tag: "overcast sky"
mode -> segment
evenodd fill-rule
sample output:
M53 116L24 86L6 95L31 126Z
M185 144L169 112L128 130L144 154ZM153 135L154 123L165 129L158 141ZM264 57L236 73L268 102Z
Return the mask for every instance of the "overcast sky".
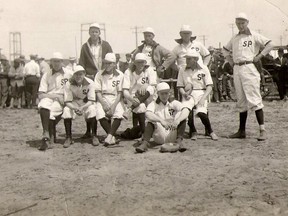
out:
M0 47L5 55L9 56L9 32L21 32L22 40L22 52L27 58L29 54L35 53L49 59L54 51L61 51L65 57L80 55L80 24L95 22L106 24L106 39L111 45L114 52L123 53L132 51L136 47L135 36L131 28L135 26L145 27L149 26L155 29L155 40L168 49L173 49L176 45L174 39L179 38L179 30L182 24L189 24L198 40L203 42L202 34L206 36L205 47L212 45L216 47L225 45L232 36L232 28L228 25L234 23L235 15L241 12L245 12L251 21L249 25L252 30L260 30L262 34L274 41L276 45L280 45L280 35L282 35L282 44L288 44L288 0L167 0L46 0L0 0L0 38ZM83 37L83 43L88 39L88 32L84 32ZM143 34L139 33L139 44L143 38ZM237 33L236 26L233 31Z

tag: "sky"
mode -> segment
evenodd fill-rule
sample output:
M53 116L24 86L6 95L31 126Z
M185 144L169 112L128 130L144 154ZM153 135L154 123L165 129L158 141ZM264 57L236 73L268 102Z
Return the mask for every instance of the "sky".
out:
M190 24L194 36L203 43L203 35L205 35L205 47L212 46L217 47L225 45L232 36L231 24L235 22L235 16L240 12L245 12L249 18L249 28L258 31L265 36L273 40L276 45L280 45L280 36L282 36L282 45L288 45L288 0L185 0L71 0L0 0L0 43L1 53L9 57L9 32L21 32L22 52L27 58L29 54L37 54L49 59L55 51L63 52L64 57L79 56L81 48L81 35L80 26L84 23L104 23L106 28L106 39L111 45L114 53L124 53L131 52L136 46L135 32L132 28L136 26L142 27L138 36L138 45L143 38L142 30L146 27L152 27L155 32L155 41L171 50L177 45L174 39L179 38L179 31L182 24ZM88 32L84 31L82 35L82 44L88 40ZM234 33L239 32L234 24ZM102 39L105 33L102 31Z

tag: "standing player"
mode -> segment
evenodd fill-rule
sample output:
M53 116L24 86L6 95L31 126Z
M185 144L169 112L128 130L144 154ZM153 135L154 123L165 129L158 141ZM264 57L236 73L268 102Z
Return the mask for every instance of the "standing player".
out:
M41 80L38 95L40 101L38 105L43 131L42 139L42 143L39 149L43 151L47 149L47 148L51 148L55 140L56 136L56 125L61 119L61 115L63 111L64 101L64 87L65 83L69 80L73 73L62 67L63 63L63 57L61 53L55 52L51 58L51 62L52 70L44 74Z
M186 124L186 120L190 111L188 107L183 106L178 100L169 101L169 96L170 88L168 84L164 82L162 82L157 85L157 89L158 99L150 103L147 108L146 112L146 116L148 121L143 138L142 142L140 146L136 147L136 152L142 153L148 150L149 142L153 135L154 140L157 144L172 143L176 142L179 146L179 151L184 151L187 149L183 146L182 142Z
M152 101L155 90L157 83L157 75L155 71L150 66L146 65L147 61L146 60L146 55L143 53L138 53L136 56L131 68L130 68L125 71L123 83L123 92L124 96L131 105L132 110L133 122L138 120L140 125L142 134L144 133L145 127L145 117L146 105ZM134 122L132 126L136 126Z
M105 55L104 63L104 70L96 74L95 80L96 88L97 101L96 105L97 111L96 116L100 123L103 128L107 134L104 144L107 146L116 144L115 134L121 123L122 118L123 120L124 107L122 99L122 94L123 74L120 70L116 69L116 57L114 53L109 53ZM111 125L110 119L113 120Z
M90 78L90 79L94 80L96 73L102 69L102 61L107 53L111 53L113 52L111 47L109 43L101 38L100 35L101 35L100 26L98 23L94 23L90 25L89 30L89 34L90 36L87 42L82 46L81 51L79 62L80 65L85 69L86 73L86 77ZM89 123L87 121L86 124L86 128L87 126L86 132L82 138L90 138L91 136Z
M255 110L256 116L260 129L260 135L257 140L262 141L267 137L264 124L264 116L262 98L260 92L260 74L257 70L254 64L258 62L261 58L270 52L273 48L272 41L255 32L249 30L248 25L249 21L246 14L240 12L236 18L236 23L239 33L232 37L232 38L224 48L223 53L226 58L232 66L234 65L233 72L234 70L234 83L237 100L236 107L240 114L240 126L238 132L228 137L231 138L245 138L246 134L245 130L248 111L250 109ZM260 47L264 47L264 49L259 53ZM230 55L232 51L232 59Z
M89 123L92 130L92 146L99 146L99 141L96 135L97 130L96 113L96 109L95 104L96 100L95 93L95 86L94 82L90 79L85 77L85 71L83 67L77 64L74 68L73 75L69 81L66 85L64 89L64 97L65 107L63 111L62 117L64 120L65 129L66 133L66 139L63 147L67 148L71 145L72 141L72 120L78 115L84 115L85 120Z
M213 82L209 71L207 66L203 65L202 60L201 62L199 53L195 50L191 50L185 54L186 62L186 67L181 69L179 72L177 84L179 91L183 98L182 102L184 106L187 106L190 110L196 105L196 111L195 109L196 114L201 120L207 131L212 140L218 140L217 135L213 131L207 113L208 97L212 90Z

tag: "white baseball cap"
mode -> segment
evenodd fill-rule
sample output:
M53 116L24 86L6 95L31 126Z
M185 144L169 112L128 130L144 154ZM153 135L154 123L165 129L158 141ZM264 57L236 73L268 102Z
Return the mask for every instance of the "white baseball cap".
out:
M63 55L59 52L54 52L51 59L58 59L63 60Z
M89 29L92 28L96 28L100 29L100 25L97 23L92 23L89 28Z
M166 82L162 82L158 84L157 83L157 88L156 86L157 92L164 92L162 91L166 92L169 92L170 91L170 87Z
M139 61L146 61L147 63L147 59L145 54L143 53L137 53L135 57L135 58L134 62Z
M105 57L104 61L107 62L111 62L116 63L116 55L113 53L107 53L105 56Z
M236 19L243 19L248 21L248 18L246 14L242 12L240 13L236 16Z
M182 25L180 31L181 32L191 32L192 34L192 31L190 25Z
M74 69L73 74L74 74L81 71L85 72L85 69L80 65L76 65Z
M194 49L188 51L187 52L184 57L187 58L195 57L199 58L200 57L198 52Z
M148 27L144 29L143 33L153 33L151 34L155 35L154 30L153 28L149 27Z

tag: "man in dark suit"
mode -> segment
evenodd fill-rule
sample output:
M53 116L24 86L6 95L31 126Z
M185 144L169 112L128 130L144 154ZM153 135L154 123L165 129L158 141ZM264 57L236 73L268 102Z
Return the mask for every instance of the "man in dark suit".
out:
M120 62L120 67L119 65L120 70L124 73L128 68L130 63L131 63L131 55L132 54L128 53L124 56L126 56L126 62Z
M285 84L286 86L286 81L288 77L287 72L288 74L288 60L287 58L282 55L284 55L284 51L283 48L279 48L278 51L278 56L275 60L274 63L275 69L277 72L278 78L276 83L277 83L278 90L279 94L281 100L287 100L288 98L286 94L286 89Z

